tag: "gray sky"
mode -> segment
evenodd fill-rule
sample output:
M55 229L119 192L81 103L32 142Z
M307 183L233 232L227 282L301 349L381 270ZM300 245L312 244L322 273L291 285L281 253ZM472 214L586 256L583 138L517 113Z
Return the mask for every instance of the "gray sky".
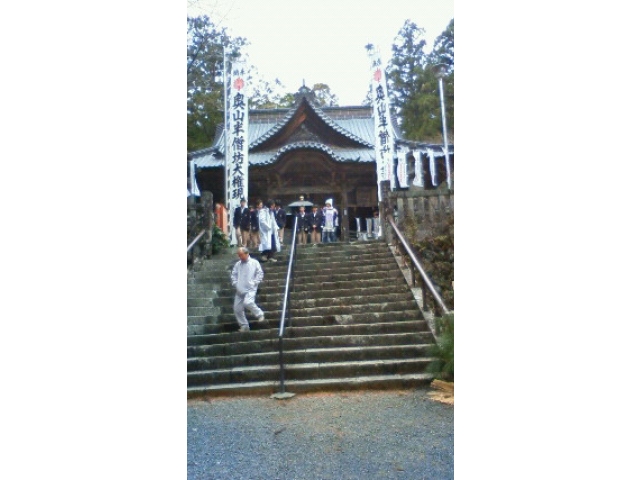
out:
M261 76L270 83L277 77L283 82L288 92L296 91L304 81L307 86L325 82L338 97L340 105L359 105L366 96L370 76L367 55L364 46L369 43L380 48L383 63L387 63L390 57L393 40L407 18L425 30L428 53L433 46L434 39L443 31L454 16L452 0L391 0L387 1L373 0L366 2L342 0L325 0L321 2L306 2L302 0L189 0L187 12L191 15L206 14L216 23L227 28L229 35L246 37L252 43L244 51Z

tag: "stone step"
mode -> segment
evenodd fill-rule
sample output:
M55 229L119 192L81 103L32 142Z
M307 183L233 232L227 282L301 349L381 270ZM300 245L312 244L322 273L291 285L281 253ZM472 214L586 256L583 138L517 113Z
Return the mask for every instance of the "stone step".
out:
M357 305L341 307L328 307L309 309L290 309L286 324L307 326L318 325L330 325L354 323L354 318L368 317L371 322L400 320L414 320L423 318L422 312L416 307L409 309L411 301L398 305L396 301L395 305L384 305L389 310L374 311L370 310L368 305ZM230 309L216 310L217 306L212 309L202 309L205 313L201 315L187 317L187 326L204 325L219 325L223 326L222 330L230 330L233 326L237 326L235 316ZM266 320L274 325L278 325L282 317L282 310L264 310ZM245 313L252 329L256 319L249 313ZM405 318L398 319L397 311L405 312ZM218 331L214 328L210 333ZM225 327L228 323L229 329Z
M305 380L290 380L285 377L284 386L279 380L269 380L260 382L234 383L189 387L187 389L187 398L192 399L231 395L269 395L283 392L297 394L319 392L365 390L406 389L424 387L428 387L434 378L434 374L422 373L379 375L338 378L329 378Z
M301 271L296 269L294 276L297 279L301 279L305 280L316 276L331 275L342 275L346 274L358 278L377 278L385 275L394 268L397 269L397 263L387 263L378 262L368 265L364 265L345 263L335 267L329 267L322 265L317 268Z
M309 309L335 307L347 307L355 308L361 306L369 306L371 310L375 310L379 304L386 304L391 302L414 301L413 293L406 290L398 293L392 291L384 295L374 295L367 292L363 295L345 295L327 296L320 292L316 294L317 298L298 299L292 296L289 300L289 310ZM188 302L187 307L187 317L196 316L211 315L213 309L220 313L233 313L234 297L217 297L214 307L212 301ZM281 312L283 305L282 295L265 295L261 294L256 297L256 304L265 311L274 312ZM199 303L193 306L192 303Z
M357 281L357 288L366 289L381 288L388 288L401 290L406 289L406 282L401 275L394 275L395 272L391 270L382 278L363 278L356 280L348 279L329 281L323 281L317 278L307 279L306 282L298 282L295 278L291 294L304 293L310 290L314 291L347 291L352 290ZM313 289L306 288L312 283Z
M287 330L294 328L306 328L316 326L324 326L385 323L386 322L425 321L421 311L416 307L410 310L403 310L383 312L368 312L340 315L331 314L323 315L313 315L287 318ZM233 332L239 328L233 313L224 313L215 317L211 316L193 317L188 317L188 335L217 334L215 333ZM279 328L281 317L281 312L265 312L265 317L269 326L273 328ZM268 326L257 323L251 315L247 316L251 329L264 330Z
M192 335L206 335L228 333L234 333L238 331L238 322L233 318L229 317L224 321L219 321L219 319L212 319L211 321L203 323L198 323L195 321L187 326L187 336ZM252 318L249 318L249 323L252 333L258 330L265 330L271 328L273 328L268 325L272 322L268 322L265 324L261 324ZM274 320L272 325L276 325L276 321Z
M419 309L413 297L411 299L396 301L376 303L371 302L363 304L347 304L331 306L318 306L313 308L311 312L307 312L306 308L289 308L289 315L294 318L307 316L308 314L325 316L328 315L340 316L371 312L386 312L391 311Z
M314 289L317 284L333 282L354 282L371 281L378 282L378 285L383 285L391 283L406 283L402 273L395 265L395 271L392 266L386 270L382 270L378 272L350 272L346 271L342 272L323 272L315 275L302 278L296 276L294 280L294 285L301 283L305 285L314 285Z
M214 307L214 299L211 297L208 298L204 297L199 297L195 298L191 297L187 297L187 307Z
M410 345L396 345L372 346L364 348L357 346L330 348L311 348L295 350L288 350L283 353L283 358L286 365L327 362L370 361L422 357L426 358L436 354L436 344L412 344ZM191 372L230 369L263 365L279 365L279 352L276 348L274 351L236 354L224 352L221 356L197 357L187 359L187 371Z
M278 335L283 303L284 283L289 262L288 245L277 255L278 263L261 263L265 274L257 296L257 303L265 312L267 322L259 323L247 313L252 331L240 333L232 310L235 293L230 281L231 270L237 259L234 248L225 257L207 259L188 275L187 336L188 397L260 391L274 393L280 384L279 347L283 346L287 389L302 391L363 388L388 388L392 386L427 384L433 379L425 371L435 347L434 339L410 289L387 244L381 241L297 246L294 276L290 291L286 333L281 342Z
M382 241L377 241L375 242L341 242L312 245L297 245L296 248L299 254L304 255L314 255L318 252L323 252L323 254L333 251L342 252L360 252L383 251L388 251L389 249L388 245Z
M428 328L425 320L406 320L408 321L380 323L364 323L349 325L323 325L303 327L300 326L285 330L285 338L290 338L302 336L321 336L344 335L348 333L362 335L388 334L410 332L427 331ZM191 346L221 344L232 344L229 337L230 333L225 333L215 334L188 335L187 340L187 345ZM273 339L278 334L274 331L278 326L277 322L273 322L274 332L273 336L269 330L269 339ZM260 339L266 339L266 330L258 330ZM256 332L252 331L248 332L253 336Z
M290 288L293 292L305 289L307 285L313 285L314 289L326 288L339 289L345 288L350 289L355 285L362 288L369 286L402 285L407 283L401 271L396 266L377 272L323 272L315 275L299 276L295 275ZM208 291L234 293L230 278L223 281L202 280L198 281L198 294L191 294L188 287L187 296L198 296ZM260 285L260 291L277 292L284 293L284 275L280 278L264 278Z
M294 288L290 293L289 300L292 302L302 300L330 298L336 298L354 296L369 296L373 298L379 298L389 294L401 294L407 291L406 284L396 283L381 285L379 281L368 281L344 282L351 284L347 287L337 287L331 282L327 282L321 286L314 284L314 288L309 288L305 285L299 288ZM279 293L273 291L272 295ZM279 292L281 296L284 292Z
M363 306L368 307L372 311L378 308L378 305L405 301L415 301L412 292L406 291L399 293L390 292L385 295L376 295L370 294L333 297L326 297L302 299L290 299L290 308L292 311L298 309L313 309L321 307L343 307L347 306L352 307ZM273 306L273 301L268 303Z
M358 376L370 376L416 374L425 372L427 365L435 359L427 358L377 360L365 361L330 362L295 364L286 364L285 369L285 378L289 380L304 380L334 378L350 378ZM273 381L279 379L280 373L280 365L261 365L192 372L187 372L187 387L214 385L216 384Z
M336 266L345 263L366 265L374 262L383 261L394 258L390 251L381 251L379 252L362 252L346 253L326 255L322 254L316 255L296 255L296 263L297 268L303 269L318 265L325 265Z
M332 299L347 297L357 297L384 298L388 295L394 294L397 295L407 293L406 285L397 283L373 286L372 282L367 282L365 287L359 281L351 284L351 288L340 288L332 289L329 282L323 288L319 288L314 284L314 288L292 291L289 298L291 302L307 300Z
M382 334L366 335L349 334L322 336L314 336L283 338L283 351L316 348L358 347L365 348L373 346L390 346L424 344L428 344L433 338L429 332L423 331L421 332L409 332ZM187 347L187 358L220 356L226 354L235 355L265 352L279 351L279 340L276 334L269 338L240 341L232 344L220 344L191 346ZM248 336L249 332L238 332Z

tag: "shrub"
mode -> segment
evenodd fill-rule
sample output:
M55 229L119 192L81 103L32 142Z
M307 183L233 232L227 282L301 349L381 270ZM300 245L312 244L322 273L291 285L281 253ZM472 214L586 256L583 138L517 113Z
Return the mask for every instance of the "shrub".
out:
M446 305L450 310L454 310L454 293L452 283L454 280L454 216L452 212L443 216L441 221L432 225L430 230L422 240L416 243L416 247L419 254L422 258L425 271L428 274ZM435 307L434 301L430 306L433 310Z
M436 378L448 381L454 381L454 314L450 314L435 318L436 330L436 345L431 355L436 358L431 362L427 368L427 372L434 374Z
M219 251L229 247L229 241L226 234L216 225L214 225L212 233L211 250L212 255L214 255L219 252Z

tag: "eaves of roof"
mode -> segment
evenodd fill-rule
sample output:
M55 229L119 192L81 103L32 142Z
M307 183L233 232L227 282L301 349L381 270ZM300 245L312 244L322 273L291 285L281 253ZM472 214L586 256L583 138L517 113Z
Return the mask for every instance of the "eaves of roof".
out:
M249 155L249 166L259 166L273 164L284 154L296 150L317 150L325 153L334 160L341 163L347 162L368 163L375 162L375 150L371 148L348 148L329 146L319 142L310 142L309 141L292 143L273 150L251 153ZM192 157L195 163L198 168L210 168L223 167L225 162L224 155L211 147L207 152L202 151L194 152Z
M345 148L327 145L317 142L310 142L306 141L288 144L277 149L259 152L249 153L249 166L259 166L273 164L284 154L291 151L302 149L308 149L321 151L325 153L331 158L340 163L347 162L367 163L375 162L375 150L371 148ZM215 168L224 166L224 154L213 147L191 153L191 156L198 168ZM430 144L399 139L397 146L400 150L427 152L431 151L435 157L444 157L444 146L439 144ZM450 144L448 148L449 155L454 155L454 146Z
M302 142L297 142L285 145L277 149L263 152L249 153L249 165L266 165L274 163L284 154L291 151L303 149L308 150L318 150L324 152L331 158L339 162L351 162L366 163L375 162L375 150L372 148L345 148L332 146L328 146L319 142L313 142L306 141Z
M354 141L361 144L365 147L373 148L373 144L365 139L356 135L347 129L342 127L339 123L327 115L318 107L309 102L304 96L294 106L287 115L269 128L264 128L264 133L262 133L254 139L250 139L249 149L255 148L272 137L286 125L296 113L302 102L306 102L308 107L310 107L326 124L337 132ZM263 127L267 124L262 124L259 126Z

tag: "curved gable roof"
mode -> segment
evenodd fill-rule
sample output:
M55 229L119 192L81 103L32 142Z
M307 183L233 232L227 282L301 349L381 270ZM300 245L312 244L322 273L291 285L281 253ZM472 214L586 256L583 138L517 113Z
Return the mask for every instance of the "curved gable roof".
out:
M301 116L305 110L309 110L315 114L321 121L338 134L366 148L375 148L369 139L365 139L346 128L326 114L318 107L308 100L306 96L302 96L296 104L287 114L268 129L262 128L260 134L257 138L250 138L249 150L253 150L264 144L275 137L287 127L297 116ZM360 129L364 134L368 133L366 129ZM372 119L364 119L370 122Z

